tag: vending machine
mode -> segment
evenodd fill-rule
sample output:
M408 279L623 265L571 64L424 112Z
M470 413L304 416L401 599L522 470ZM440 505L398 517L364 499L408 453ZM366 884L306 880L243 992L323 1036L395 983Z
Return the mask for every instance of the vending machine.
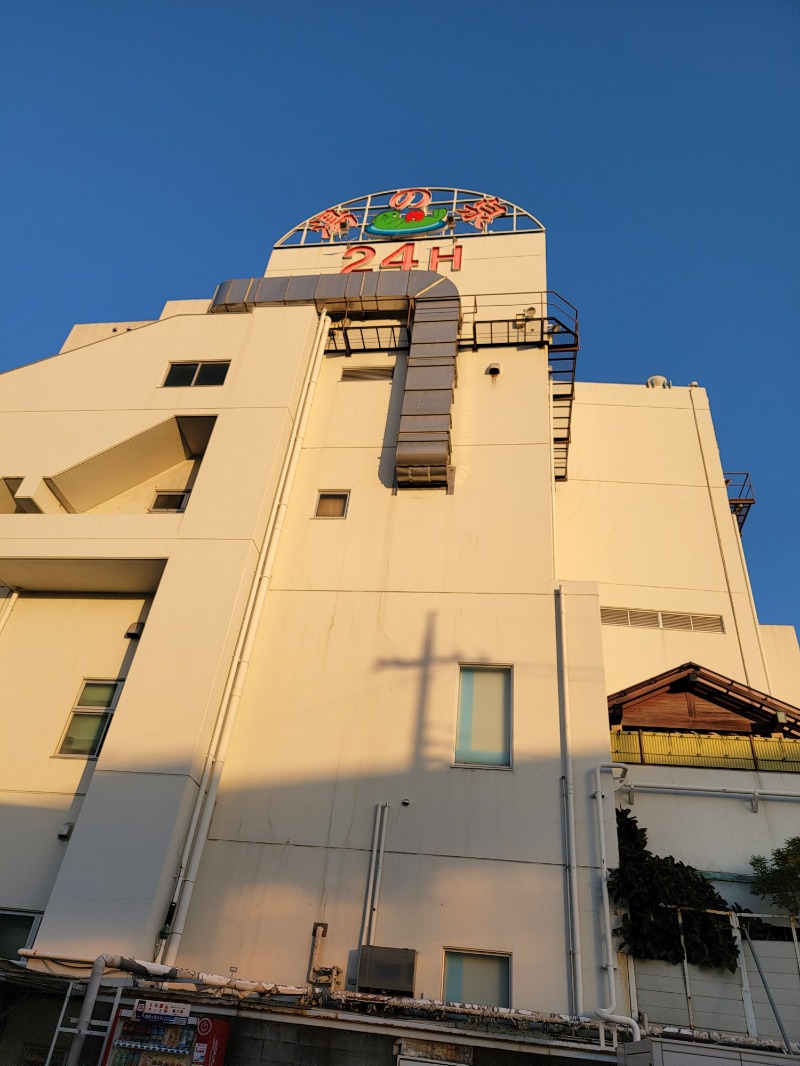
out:
M226 1020L192 1014L191 1004L141 999L135 1002L132 1009L120 1009L115 1017L112 1032L102 1066L223 1066L228 1036L229 1024Z

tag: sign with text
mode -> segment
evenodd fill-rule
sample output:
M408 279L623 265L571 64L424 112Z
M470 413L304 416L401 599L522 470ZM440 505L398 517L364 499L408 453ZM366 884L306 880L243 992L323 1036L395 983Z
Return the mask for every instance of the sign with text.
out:
M538 220L518 206L495 195L468 190L436 187L411 187L376 193L329 207L313 215L281 238L275 248L346 243L359 247L397 239L413 241L440 237L455 240L462 237L524 232L543 232L544 228ZM401 265L399 269L411 269Z
M161 1021L173 1024L186 1024L190 1016L191 1008L190 1004L165 1001L143 1000L135 1000L133 1015L137 1020L150 1021Z

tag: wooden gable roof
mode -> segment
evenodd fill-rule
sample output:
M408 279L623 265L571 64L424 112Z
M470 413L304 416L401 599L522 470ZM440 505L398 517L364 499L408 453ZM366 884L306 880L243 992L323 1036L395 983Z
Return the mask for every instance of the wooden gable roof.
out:
M800 738L800 709L748 686L725 677L695 663L687 663L608 697L609 717L612 725L628 729L710 732L767 735L778 733L788 737Z

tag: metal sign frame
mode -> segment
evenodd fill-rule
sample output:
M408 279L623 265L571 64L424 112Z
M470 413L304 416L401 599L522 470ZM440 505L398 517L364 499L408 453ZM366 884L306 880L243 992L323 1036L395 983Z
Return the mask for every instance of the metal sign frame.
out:
M319 246L328 244L379 243L389 241L481 236L525 232L545 232L542 223L529 213L516 205L492 194L446 187L417 187L377 192L336 204L309 217L280 238L273 247ZM382 232L372 229L377 218L395 211L413 214L420 228Z

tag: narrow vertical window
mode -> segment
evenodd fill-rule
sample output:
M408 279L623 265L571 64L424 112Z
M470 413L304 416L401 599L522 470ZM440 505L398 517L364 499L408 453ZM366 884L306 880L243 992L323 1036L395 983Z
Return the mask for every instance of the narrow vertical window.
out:
M504 767L511 766L511 668L461 666L455 760L456 764Z
M58 751L58 755L69 755L95 758L99 752L123 685L121 680L114 681L85 681L83 685Z
M510 956L505 955L445 950L443 996L445 1002L474 1004L484 1006L511 1007L510 984Z

